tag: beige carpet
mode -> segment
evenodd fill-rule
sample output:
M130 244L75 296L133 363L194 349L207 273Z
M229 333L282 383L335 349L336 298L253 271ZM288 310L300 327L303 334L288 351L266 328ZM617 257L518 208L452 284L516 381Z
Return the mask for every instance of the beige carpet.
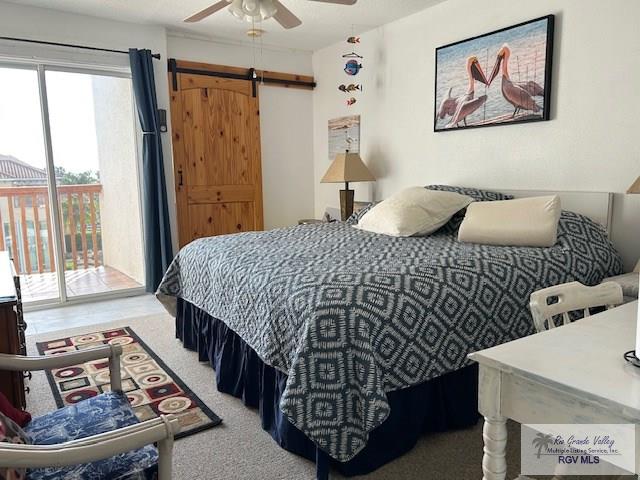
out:
M196 353L185 350L174 336L173 318L163 314L117 321L109 324L96 325L27 337L30 355L36 355L35 342L77 334L93 332L114 326L130 326L197 395L225 421L221 426L179 440L175 443L174 460L174 478L196 480L221 480L244 479L278 480L282 479L311 480L315 479L315 464L282 450L261 427L257 412L245 407L240 400L218 392L215 387L213 370L206 364L198 363ZM476 428L424 437L411 452L364 478L375 480L397 480L412 479L435 480L447 479L464 480L481 480L482 438L480 422ZM29 408L36 416L55 409L55 403L44 373L38 372L30 383L31 392L28 397ZM507 478L513 479L518 476L520 466L519 451L519 425L510 423L508 454L509 473ZM335 473L331 478L343 478Z

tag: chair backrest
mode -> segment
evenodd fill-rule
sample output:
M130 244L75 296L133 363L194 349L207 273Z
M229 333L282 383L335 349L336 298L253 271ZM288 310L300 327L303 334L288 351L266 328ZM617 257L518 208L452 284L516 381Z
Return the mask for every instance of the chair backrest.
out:
M539 332L556 327L555 317L561 317L563 326L570 323L571 319L568 313L576 311L583 311L585 317L590 315L589 309L596 307L612 308L623 303L623 294L621 286L614 282L606 282L596 286L589 287L577 282L571 282L546 288L532 293L530 297L530 306L535 328ZM549 298L557 298L557 302L549 304Z

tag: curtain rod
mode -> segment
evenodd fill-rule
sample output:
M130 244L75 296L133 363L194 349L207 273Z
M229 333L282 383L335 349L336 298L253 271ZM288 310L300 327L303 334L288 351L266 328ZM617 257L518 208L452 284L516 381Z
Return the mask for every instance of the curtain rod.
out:
M79 45L45 41L43 41L28 39L0 36L0 40L6 40L29 43L66 47L88 50L95 51L100 51L114 53L127 54L128 56L129 51L110 49ZM152 54L152 57L156 59L161 59L161 54Z

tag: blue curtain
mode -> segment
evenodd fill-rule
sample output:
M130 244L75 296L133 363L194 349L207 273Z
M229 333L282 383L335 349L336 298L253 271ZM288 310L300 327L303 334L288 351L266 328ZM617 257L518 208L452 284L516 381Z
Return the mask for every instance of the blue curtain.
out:
M146 286L147 292L155 292L173 257L168 207L161 138L159 128L156 92L151 51L147 50L130 49L129 54L132 76L132 81L140 124L143 132L143 163L142 167L143 187L143 204Z

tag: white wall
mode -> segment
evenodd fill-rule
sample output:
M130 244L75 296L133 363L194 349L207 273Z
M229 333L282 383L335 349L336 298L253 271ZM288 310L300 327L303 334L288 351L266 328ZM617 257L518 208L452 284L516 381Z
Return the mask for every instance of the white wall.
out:
M305 90L265 86L259 88L260 108L264 213L265 229L295 225L299 219L312 217L314 208L312 98L312 92ZM253 67L253 53L250 47L234 44L222 44L200 39L182 37L170 33L168 39L168 56L175 59L244 67ZM288 73L311 74L311 53L287 49L277 50L264 48L262 56L256 52L256 67Z
M522 0L450 0L362 35L360 52L364 57L364 70L354 79L365 86L354 107L348 108L344 103L345 97L336 86L351 79L344 74L341 55L351 49L345 42L313 53L313 67L318 87L314 93L314 164L316 188L315 211L318 216L326 207L338 205L338 185L320 185L319 181L327 166L327 121L332 117L350 114L362 114L361 154L379 180L374 184L355 184L356 200L381 199L406 186L442 183L493 188L575 190L624 192L640 172L640 144L638 140L638 114L640 110L640 36L637 31L637 20L640 16L640 2L633 0L540 0L533 2ZM551 121L520 125L511 125L433 134L435 48L550 13L556 15ZM636 227L633 234L618 235L618 245L629 268L640 254L637 240L640 228ZM616 217L631 219L630 207L639 203L626 198L626 209ZM635 218L640 220L640 209L635 209Z
M243 67L254 67L258 69L263 69L288 73L312 75L312 57L311 52L301 50L272 47L265 47L261 49L256 39L255 66L253 61L254 56L251 46L230 41L226 42L208 39L203 37L187 35L170 31L167 35L167 46L169 58Z
M102 186L102 191L99 197L103 260L105 265L116 269L143 285L145 281L144 270L144 256L141 221L141 210L138 177L132 173L138 171L135 134L132 124L134 120L133 97L131 83L129 79L93 76L92 81L95 126L98 155L100 182Z

